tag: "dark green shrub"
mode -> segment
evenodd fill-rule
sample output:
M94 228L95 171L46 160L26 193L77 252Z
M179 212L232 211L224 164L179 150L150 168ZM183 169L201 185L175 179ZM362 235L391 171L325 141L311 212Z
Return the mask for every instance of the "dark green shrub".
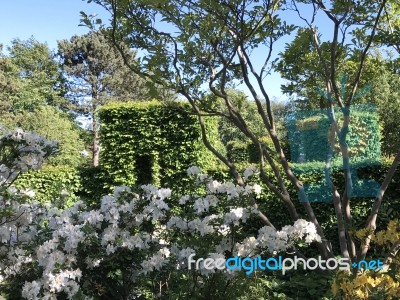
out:
M85 202L89 207L93 208L97 208L100 202L101 197L108 193L110 191L104 188L106 180L102 171L101 167L85 166L87 167L81 167L77 169L79 175L80 181L80 187L76 194L79 198Z
M228 159L235 163L248 161L248 153L247 144L243 142L239 141L229 141L226 146Z

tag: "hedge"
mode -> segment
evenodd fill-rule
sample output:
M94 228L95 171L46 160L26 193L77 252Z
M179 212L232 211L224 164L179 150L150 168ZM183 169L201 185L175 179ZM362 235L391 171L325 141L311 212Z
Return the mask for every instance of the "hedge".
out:
M184 176L186 169L194 164L205 170L212 169L218 163L216 157L202 144L200 128L196 116L189 113L190 107L179 102L175 102L167 105L156 101L149 102L137 102L111 103L103 107L99 113L101 125L100 145L101 143L100 164L105 174L106 186L125 185L135 185L151 183L163 186L176 185ZM209 141L218 148L222 152L223 148L218 136L217 118L207 116L205 120Z
M24 189L29 189L35 191L35 199L43 203L53 203L62 206L69 205L77 200L76 194L81 188L80 176L78 170L69 166L56 166L46 165L40 170L33 170L26 172L20 174L18 178L14 183L17 188Z

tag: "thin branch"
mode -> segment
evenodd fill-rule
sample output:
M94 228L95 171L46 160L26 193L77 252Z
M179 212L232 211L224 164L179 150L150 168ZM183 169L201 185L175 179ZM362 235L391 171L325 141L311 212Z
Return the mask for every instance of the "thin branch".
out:
M320 8L328 17L330 19L335 23L339 22L338 21L333 13L328 9L326 7L323 2L324 1L318 0L313 0L312 2L320 7Z
M373 26L372 31L367 44L361 56L360 64L353 83L353 87L350 95L347 101L346 105L349 106L355 95L359 84L362 72L363 71L367 55L368 52L372 44L373 40L375 36L376 30L379 23L380 17L387 1L388 0L383 0L381 4Z

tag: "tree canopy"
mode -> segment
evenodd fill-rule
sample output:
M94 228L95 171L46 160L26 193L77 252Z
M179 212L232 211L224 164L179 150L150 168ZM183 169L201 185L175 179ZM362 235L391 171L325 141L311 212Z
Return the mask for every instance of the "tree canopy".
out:
M50 158L48 163L52 165L65 165L75 167L83 163L83 158L81 152L86 149L81 134L82 129L75 124L66 113L61 112L55 108L50 106L42 106L31 112L25 112L16 116L14 126L17 125L25 130L33 131L50 140L59 143L59 150L56 156Z
M2 88L0 92L1 106L0 116L2 124L10 128L20 127L26 130L33 131L59 143L59 151L57 156L51 158L49 163L55 165L63 165L76 166L83 161L80 152L85 148L78 128L69 115L69 105L67 100L64 96L66 91L60 64L56 61L55 56L46 44L38 42L33 37L25 41L18 39L13 40L8 48L8 55L2 53L0 57L0 84Z
M74 36L69 40L62 40L58 42L59 54L61 58L64 70L70 79L68 95L75 105L78 114L84 114L91 119L93 136L92 143L93 156L92 161L94 166L98 166L99 154L99 126L97 118L97 111L104 104L110 101L144 100L149 99L149 92L144 80L137 75L132 73L124 61L131 64L135 64L135 52L131 51L125 47L123 57L118 49L108 42L105 36L100 32L93 31L85 35L79 36Z
M7 56L3 54L0 58L0 75L1 85L7 88L1 90L1 96L8 105L3 108L3 112L9 112L32 111L37 107L41 105L49 105L60 108L65 108L67 101L63 98L65 91L63 77L58 62L54 59L54 55L46 44L41 43L32 38L25 41L18 39L13 40L7 49L9 53Z

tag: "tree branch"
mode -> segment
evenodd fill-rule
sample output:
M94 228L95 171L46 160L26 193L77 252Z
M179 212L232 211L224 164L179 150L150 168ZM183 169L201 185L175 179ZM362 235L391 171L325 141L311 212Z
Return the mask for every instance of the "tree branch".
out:
M377 217L385 192L395 173L400 163L400 147L393 161L391 166L386 174L381 186L378 192L373 205L365 227L373 232L376 228ZM364 240L361 244L358 256L358 260L364 259L369 248L372 236L370 233Z

